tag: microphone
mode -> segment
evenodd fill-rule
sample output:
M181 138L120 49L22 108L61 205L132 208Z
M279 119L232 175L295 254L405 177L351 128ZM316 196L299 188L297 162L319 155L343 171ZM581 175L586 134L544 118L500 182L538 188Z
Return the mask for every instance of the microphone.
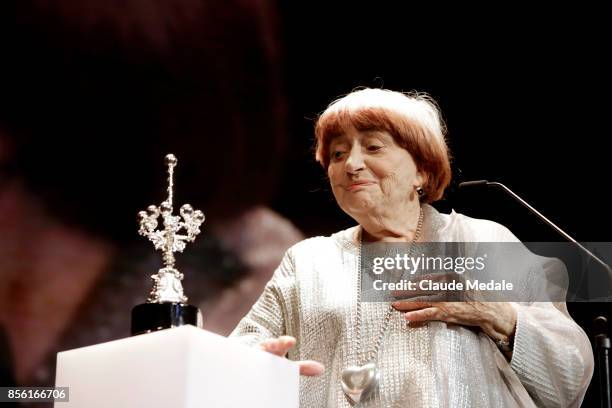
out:
M608 336L608 324L606 317L602 316L598 316L594 320L593 328L595 341L595 346L597 350L597 357L600 393L600 397L602 402L601 407L610 407L612 396L612 392L610 383L609 351L611 348L610 338Z
M487 187L492 186L501 188L503 190L552 228L569 241L573 243L586 254L598 263L607 271L610 276L612 276L612 268L606 263L577 241L571 236L546 217L523 199L509 188L503 184L498 182L490 182L486 180L476 180L474 181L469 181L463 182L458 185L459 189L474 187Z
M595 335L606 335L607 337L608 329L608 322L606 317L604 316L599 316L594 319L593 326L594 327L593 331ZM609 344L607 348L610 348Z
M473 181L468 181L459 183L458 187L460 189L472 187L479 187L487 185L488 181L486 180L477 180Z

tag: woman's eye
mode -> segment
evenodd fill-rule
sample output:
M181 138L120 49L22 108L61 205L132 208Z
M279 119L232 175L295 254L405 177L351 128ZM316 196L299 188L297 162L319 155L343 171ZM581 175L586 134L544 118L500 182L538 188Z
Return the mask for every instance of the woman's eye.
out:
M341 158L344 152L340 151L333 151L331 155L332 159L336 160Z
M367 148L367 150L372 152L380 150L383 147L379 145L369 145Z

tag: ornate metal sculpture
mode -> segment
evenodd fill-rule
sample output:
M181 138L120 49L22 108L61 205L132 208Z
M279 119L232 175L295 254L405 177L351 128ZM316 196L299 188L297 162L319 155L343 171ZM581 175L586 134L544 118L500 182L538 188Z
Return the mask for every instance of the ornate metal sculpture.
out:
M156 250L162 251L163 267L159 269L157 273L151 276L154 284L146 303L136 306L132 312L132 334L137 334L185 324L193 324L201 327L201 314L196 306L187 305L187 298L184 294L182 283L183 275L175 266L175 252L183 252L187 242L193 242L200 231L200 227L206 218L201 210L194 210L190 204L185 204L180 208L179 215L173 215L173 206L174 168L177 164L177 158L172 154L168 154L165 158L168 175L167 199L158 206L150 205L147 210L139 212L139 234L148 238L154 245ZM163 229L158 229L160 216Z

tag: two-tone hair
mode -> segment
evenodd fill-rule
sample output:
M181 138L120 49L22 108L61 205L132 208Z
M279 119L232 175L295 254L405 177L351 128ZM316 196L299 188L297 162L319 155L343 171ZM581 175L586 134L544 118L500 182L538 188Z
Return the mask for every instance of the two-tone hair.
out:
M383 130L389 133L398 145L408 151L413 158L417 168L425 174L424 193L422 202L430 203L440 199L451 180L450 153L445 139L446 128L437 105L433 99L426 94L420 93L402 93L388 90L364 88L350 93L332 102L318 118L315 128L315 158L326 170L330 163L330 149L331 141L342 134L348 128L352 127L360 131L373 130Z

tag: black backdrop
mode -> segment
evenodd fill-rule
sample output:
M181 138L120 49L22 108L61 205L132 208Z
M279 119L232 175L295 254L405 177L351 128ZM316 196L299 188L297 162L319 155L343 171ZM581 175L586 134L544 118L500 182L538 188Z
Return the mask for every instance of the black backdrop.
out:
M504 182L579 239L585 241L608 241L611 223L608 217L607 195L610 190L607 117L610 64L605 56L604 26L598 24L597 11L567 9L538 11L531 9L503 10L486 17L480 15L484 10L463 10L452 20L442 9L425 11L379 7L357 9L336 3L301 5L285 2L281 8L287 84L290 98L290 135L293 146L276 206L309 233L336 230L340 214L332 204L323 173L312 160L312 119L332 100L358 86L384 87L396 90L428 91L438 102L448 124L455 182L478 179ZM456 196L452 187L447 201L441 204L446 209L453 207L474 216L489 217L508 226L523 240L558 240L557 236L522 209L494 191Z

